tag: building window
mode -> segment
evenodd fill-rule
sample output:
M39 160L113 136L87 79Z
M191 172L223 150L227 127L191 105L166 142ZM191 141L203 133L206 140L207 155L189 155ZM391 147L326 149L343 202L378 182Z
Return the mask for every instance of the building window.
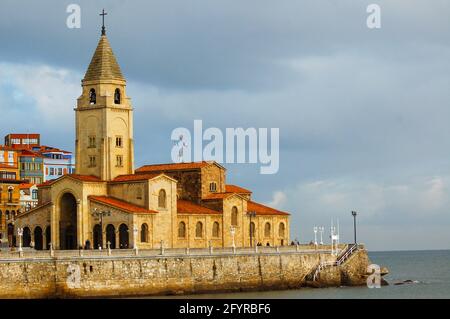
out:
M95 89L91 88L93 89L90 89L89 96L89 103L92 104L96 104L96 94Z
M233 206L232 210L231 219L231 225L234 226L238 226L238 210L236 206Z
M12 203L13 199L13 188L9 188L8 191L8 203Z
M148 242L148 226L145 222L143 225L142 223L141 230L141 242Z
M219 237L220 230L220 226L218 222L214 222L212 232L212 236L215 237Z
M142 199L142 189L140 188L138 188L136 192L136 199Z
M265 225L264 232L264 236L266 237L270 237L271 231L271 225L268 221Z
M89 156L89 167L96 167L96 157L94 156Z
M158 207L161 208L166 208L166 193L164 189L162 189L159 191L158 198Z
M121 155L117 155L116 158L116 167L122 167L123 165L123 156Z
M120 147L119 148L123 147L122 138L121 136L116 136L116 147Z
M285 225L284 223L280 223L279 226L279 237L285 237Z
M202 238L203 236L203 226L202 222L197 222L196 227L196 237L198 238Z
M58 168L58 175L61 175L59 176L63 175L62 168Z
M88 148L96 148L96 137L94 136L89 136L88 139L89 141Z
M50 170L50 175L55 175L54 168L51 167Z
M121 96L120 89L116 88L114 95L114 103L116 104L120 104L121 102Z
M37 200L38 198L38 190L32 190L32 198L33 200Z
M210 192L216 192L217 190L217 184L215 182L211 182L209 186L210 190Z
M180 222L179 224L178 231L178 237L181 238L185 238L186 236L186 224L184 222Z

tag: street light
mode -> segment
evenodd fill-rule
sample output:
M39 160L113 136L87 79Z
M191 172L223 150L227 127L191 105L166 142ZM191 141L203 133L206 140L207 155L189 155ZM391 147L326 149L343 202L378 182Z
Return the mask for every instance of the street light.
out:
M101 230L100 235L100 247L104 248L103 245L103 218L107 216L111 216L111 212L109 211L101 211L96 208L95 207L91 215L94 217L95 217L100 220L100 226Z
M252 211L252 213L250 210L248 213L247 211L247 215L249 216L250 221L249 225L250 237L250 247L254 246L253 245L253 239L252 222L252 217L256 217L256 212Z
M133 227L134 239L134 249L136 250L138 249L137 244L138 228L135 224Z
M317 237L318 227L316 226L313 227L314 235L314 245L317 246Z
M353 217L354 223L354 242L355 246L357 244L356 229L356 219L357 213L356 211L352 211L351 213Z
M323 245L323 237L324 227L322 226L321 225L318 229L320 233L320 245Z
M22 240L23 232L23 228L19 227L17 229L17 234L19 237L19 247L18 251L20 252L24 251L22 249Z
M230 226L230 233L232 237L232 247L235 248L235 232L236 228L234 226Z

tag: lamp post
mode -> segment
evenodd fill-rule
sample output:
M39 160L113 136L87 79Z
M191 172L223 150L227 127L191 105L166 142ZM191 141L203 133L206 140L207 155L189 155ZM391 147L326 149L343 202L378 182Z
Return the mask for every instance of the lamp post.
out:
M23 232L23 228L19 227L17 229L17 234L19 237L19 247L18 251L20 252L24 251L22 249L22 240Z
M323 236L324 228L322 225L320 228L319 226L320 238L320 245L323 245Z
M134 239L133 243L134 245L134 249L137 250L138 248L137 244L138 232L138 228L135 224L133 227Z
M249 217L250 222L249 224L250 240L250 247L254 246L253 245L253 238L252 221L252 217L256 217L256 212L249 212L251 211L247 212L247 214Z
M100 233L100 241L99 246L103 248L101 249L105 248L103 245L103 218L107 216L111 216L111 212L109 211L100 211L99 209L95 208L94 209L91 215L96 218L99 219L100 223L101 232Z
M234 250L235 247L235 232L236 228L234 226L230 226L230 233L232 237L232 246Z
M356 211L352 211L351 213L353 217L354 225L354 243L356 246L357 242L357 238L356 235L357 237L356 233L357 235L356 228L356 219L357 213Z
M314 235L314 245L317 246L317 237L318 227L316 226L313 227Z

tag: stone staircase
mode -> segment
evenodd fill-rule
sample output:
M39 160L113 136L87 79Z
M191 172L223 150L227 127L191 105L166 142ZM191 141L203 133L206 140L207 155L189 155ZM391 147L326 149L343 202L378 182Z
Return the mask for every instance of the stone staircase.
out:
M358 249L358 245L356 244L349 244L346 249L345 248L337 258L336 261L329 262L320 262L307 277L307 281L314 282L312 283L316 282L320 275L320 272L327 268L332 267L337 267L341 265L347 261Z

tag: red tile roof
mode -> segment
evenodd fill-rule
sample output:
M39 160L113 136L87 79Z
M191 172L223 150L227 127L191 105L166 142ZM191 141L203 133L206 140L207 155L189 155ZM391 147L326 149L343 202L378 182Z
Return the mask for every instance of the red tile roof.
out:
M214 215L218 214L222 214L221 212L217 211L211 209L197 204L186 200L178 200L177 203L177 210L178 214L207 214L209 215L214 214Z
M253 193L251 191L246 189L239 186L233 185L225 185L225 190L226 192L237 193L242 193L249 194Z
M44 145L40 145L42 146L39 146L39 150L36 150L40 153L55 152L60 152L66 154L72 154L72 152L67 151L53 147Z
M152 214L159 213L156 211L147 209L128 202L123 201L113 197L105 196L89 196L89 199L106 205L114 207L127 212L130 213L139 213Z
M213 163L214 162L205 161L201 161L203 162L197 162L179 163L157 164L149 165L145 165L135 170L136 173L143 173L161 171L183 170L194 169L199 169L203 167L207 166Z
M141 181L151 179L161 175L161 173L148 173L144 174L134 174L120 175L115 178L114 179L112 182L118 182L137 181Z
M22 189L28 189L32 187L33 185L34 187L34 184L28 183L23 183L19 185L19 188Z
M256 212L257 215L286 215L286 216L290 215L289 213L277 210L273 208L254 202L250 201L248 201L247 206L247 211L252 211Z
M69 174L67 174L58 178L47 181L38 185L38 187L43 187L51 185L57 181L61 179L66 177L70 177L81 181L88 182L102 182L102 181L99 177L92 175Z
M222 199L226 198L235 194L236 193L224 192L219 192L215 193L212 193L202 199L205 200L213 200Z

